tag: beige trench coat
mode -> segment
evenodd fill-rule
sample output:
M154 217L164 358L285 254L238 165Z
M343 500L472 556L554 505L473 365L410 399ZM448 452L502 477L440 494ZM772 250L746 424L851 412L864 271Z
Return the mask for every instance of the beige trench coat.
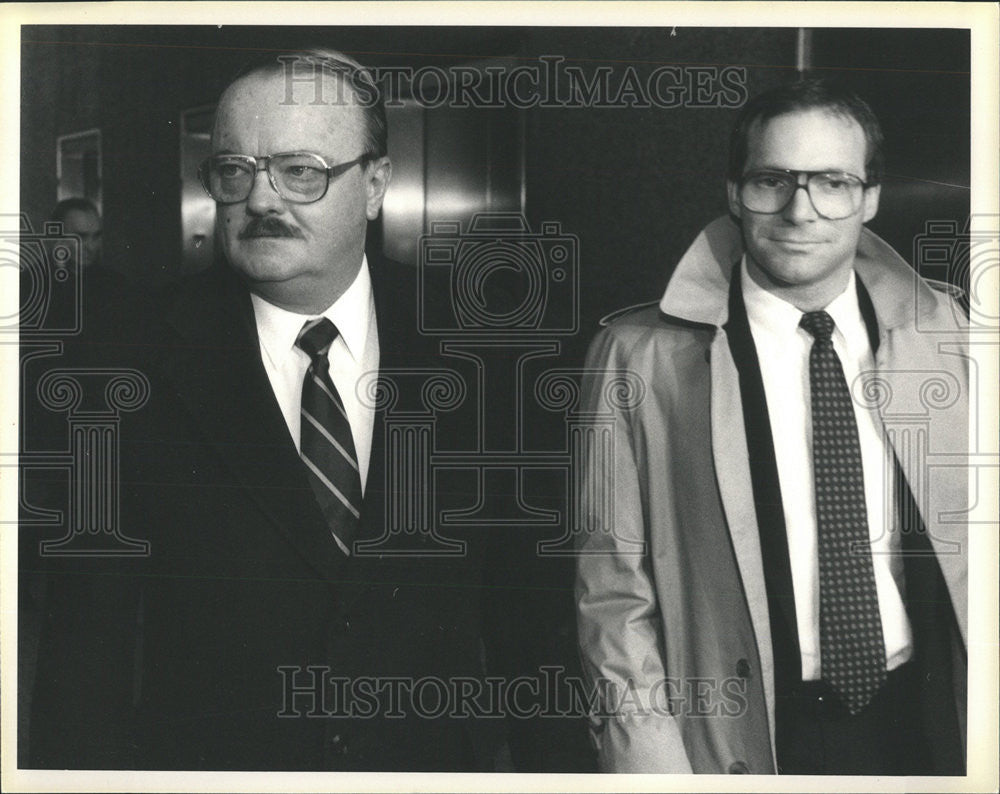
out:
M738 228L725 216L707 226L680 262L659 305L626 313L603 329L591 344L584 381L584 405L592 420L588 452L577 475L581 522L577 584L579 633L583 664L592 688L603 682L605 696L592 713L592 733L603 772L771 773L775 772L773 662L767 601L737 374L725 331L730 274L742 251ZM966 321L952 299L923 281L882 239L864 230L854 268L873 300L880 336L874 371L852 386L853 394L878 412L917 502L952 600L963 643L967 643L967 473L969 390ZM955 688L964 728L964 668Z

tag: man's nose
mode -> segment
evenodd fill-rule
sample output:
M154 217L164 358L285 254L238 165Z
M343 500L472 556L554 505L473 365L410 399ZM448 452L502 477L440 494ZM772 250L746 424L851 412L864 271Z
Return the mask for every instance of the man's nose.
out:
M791 222L800 223L817 219L819 216L814 207L809 193L807 184L800 182L796 187L790 199L783 212L783 216Z
M271 183L266 169L260 168L256 173L247 202L247 209L251 214L261 215L280 212L284 209L283 201L276 191Z

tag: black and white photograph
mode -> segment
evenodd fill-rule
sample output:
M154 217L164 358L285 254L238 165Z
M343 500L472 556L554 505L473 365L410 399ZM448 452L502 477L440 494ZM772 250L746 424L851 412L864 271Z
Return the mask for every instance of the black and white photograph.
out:
M6 791L785 790L997 790L1000 266L999 7L991 3L347 3L9 4L0 11L4 61L2 299L2 740Z

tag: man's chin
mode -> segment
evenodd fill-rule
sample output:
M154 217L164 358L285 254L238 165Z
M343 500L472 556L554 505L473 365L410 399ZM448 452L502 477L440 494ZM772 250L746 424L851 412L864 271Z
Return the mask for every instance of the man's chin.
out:
M824 306L841 292L846 285L851 264L837 266L825 261L817 261L816 256L770 256L766 261L766 266L757 265L750 268L750 277L762 288L784 299L803 311L810 311Z
M236 271L252 282L260 282L283 281L293 276L294 267L288 257L261 255L230 257L230 264Z

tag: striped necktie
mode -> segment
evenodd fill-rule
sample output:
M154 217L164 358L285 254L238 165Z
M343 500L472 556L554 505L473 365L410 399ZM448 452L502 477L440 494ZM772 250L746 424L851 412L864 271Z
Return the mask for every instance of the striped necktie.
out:
M815 338L810 353L810 381L820 594L820 644L822 677L836 691L852 715L862 710L886 681L884 642L871 554L860 445L852 401L840 361L831 342L835 323L826 311L805 313L799 324Z
M342 401L330 377L328 352L339 332L330 320L321 317L305 323L296 340L296 345L310 357L311 363L304 377L301 406L300 454L307 467L311 484L334 538L345 554L350 554L349 547L358 530L362 500L361 481L351 427Z

